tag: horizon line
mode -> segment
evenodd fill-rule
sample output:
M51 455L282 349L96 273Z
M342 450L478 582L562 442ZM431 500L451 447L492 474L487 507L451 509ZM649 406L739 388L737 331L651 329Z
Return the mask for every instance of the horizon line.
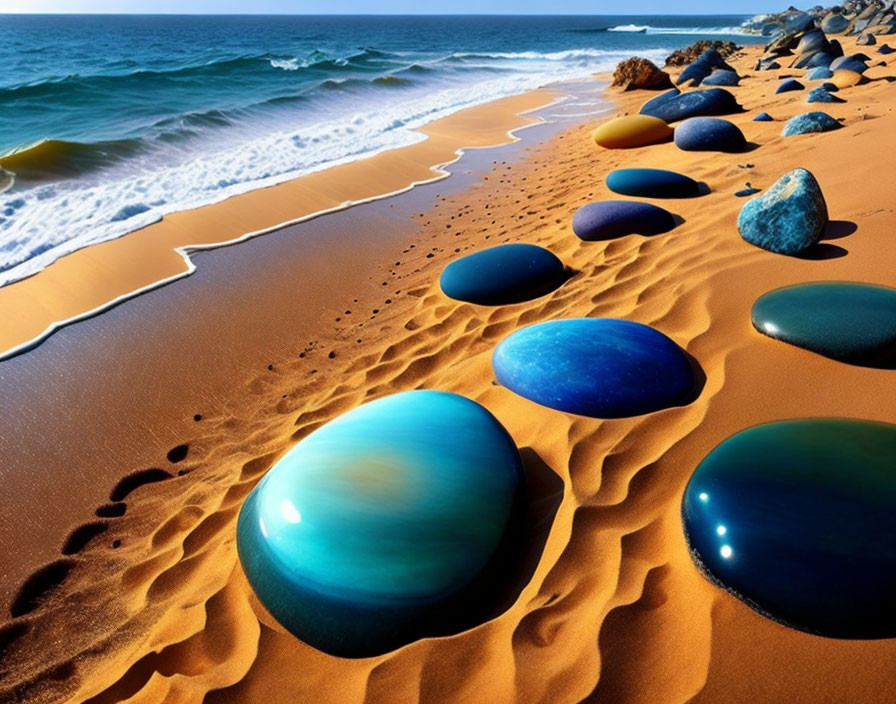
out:
M134 17L138 16L197 17L379 17L462 17L466 16L491 17L607 17L615 16L624 17L736 17L745 15L766 14L762 13L653 13L647 14L610 12L601 14L579 13L562 13L558 14L537 12L527 13L492 12L488 13L469 12L465 13L415 13L397 12L375 13L360 12L348 13L309 13L305 12L289 13L249 12L215 13L125 12L0 12L0 17L23 16L107 16Z

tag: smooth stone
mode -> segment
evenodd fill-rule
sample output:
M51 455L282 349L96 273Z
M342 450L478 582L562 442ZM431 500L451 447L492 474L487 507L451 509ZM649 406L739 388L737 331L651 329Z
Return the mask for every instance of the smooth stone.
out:
M606 184L609 189L617 193L635 197L658 198L685 198L699 195L699 186L698 182L682 174L667 170L643 168L616 169L607 176Z
M857 39L856 44L862 46L875 45L877 42L876 37L872 34L867 33L862 35Z
M661 119L668 123L680 121L691 117L702 116L722 115L742 112L743 108L738 103L733 94L723 88L713 88L705 90L692 91L684 93L669 91L645 103L640 109L640 113L644 115L650 115Z
M775 60L770 58L761 60L757 64L755 70L769 71L770 70L777 70L781 68L781 65Z
M823 418L777 422L749 428L725 440L707 455L691 476L682 500L682 518L687 542L695 563L710 580L763 615L795 629L833 638L871 639L896 637L896 533L893 529L896 498L896 425L850 419Z
M868 67L864 60L855 55L839 57L830 63L829 67L832 71L845 70L851 71L857 73L862 74L866 71Z
M846 282L820 282L795 285L777 289L760 297L752 307L752 323L757 330L771 337L840 361L866 366L896 366L896 289L877 285Z
M735 71L727 70L714 70L710 75L703 80L703 85L722 86L738 86L740 79L739 75Z
M647 115L628 115L611 120L595 129L593 133L593 139L600 146L610 149L632 148L649 145L668 140L672 135L672 129L661 119Z
M699 57L681 72L676 82L677 86L687 82L693 87L696 87L708 77L714 69L719 69L733 71L732 67L724 61L724 59L718 51L713 49L708 49Z
M782 136L792 136L804 134L824 132L840 128L842 125L835 119L829 115L823 112L811 112L799 115L792 118L785 124L782 132Z
M835 13L827 16L821 24L821 29L828 34L836 34L845 31L849 26L850 22L841 14Z
M896 49L892 48L887 44L883 44L878 48L878 53L886 55L893 53Z
M650 236L667 232L675 228L676 222L673 215L663 208L652 204L633 201L607 200L588 204L578 209L573 218L572 229L579 238L586 241L599 241L634 234Z
M498 381L513 392L544 406L565 412L597 418L620 418L640 415L692 402L697 384L689 358L677 344L654 328L630 321L606 318L583 318L550 321L526 327L508 336L495 348L492 363Z
M839 87L834 84L830 82L822 83L820 87L826 90L831 93L839 92Z
M833 94L823 86L820 86L810 91L807 98L807 103L843 103L847 101Z
M422 637L447 634L468 626L455 620L501 582L502 572L491 573L500 560L515 522L522 495L522 469L518 451L508 433L484 407L462 396L436 391L410 391L375 400L346 413L313 432L279 460L247 498L237 522L237 549L244 571L259 600L282 626L311 646L340 657L365 657L387 652Z
M841 69L834 72L831 82L839 88L842 89L862 84L867 80L863 75L863 74L848 70Z
M753 118L753 121L765 122L769 122L774 121L774 118L766 112L762 112Z
M806 13L797 11L785 16L783 24L785 30L788 34L797 35L804 33L815 27L815 21L813 17Z
M828 46L828 41L825 34L822 30L816 28L809 31L802 35L796 48L796 53L799 55L809 54L826 50Z
M787 79L780 83L775 92L777 94L793 91L803 90L805 86L795 79Z
M439 283L443 292L452 299L484 305L500 305L522 302L541 296L557 288L565 278L564 265L558 257L548 250L535 245L523 243L511 243L488 248L460 258L448 264L441 274Z
M748 197L760 192L762 189L755 188L747 184L747 187L734 193L736 197Z
M794 67L811 69L816 68L828 68L836 57L835 55L829 52L817 52L808 56L803 60L798 61L796 66Z
M796 254L816 244L824 233L828 220L828 211L821 189L813 175L807 170L799 168L784 175L762 195L747 202L740 211L737 224L742 238L754 245L772 252L787 254Z
M823 67L818 67L813 69L809 72L807 76L807 80L823 80L828 79L833 77L833 72L829 68Z
M746 146L746 140L740 129L732 123L724 119L708 117L697 117L687 119L676 127L674 135L674 142L676 146L685 151L704 151L737 152L742 151Z

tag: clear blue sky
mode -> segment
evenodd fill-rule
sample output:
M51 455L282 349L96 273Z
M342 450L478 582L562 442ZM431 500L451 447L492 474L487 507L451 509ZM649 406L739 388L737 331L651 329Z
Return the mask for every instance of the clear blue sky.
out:
M786 0L738 0L720 3L716 0L682 0L674 3L668 0L455 0L436 2L416 0L340 0L330 3L313 0L1 0L0 12L67 13L87 12L96 13L208 13L317 14L321 13L360 14L417 14L422 13L445 14L482 13L507 14L672 14L700 14L748 14L786 9Z

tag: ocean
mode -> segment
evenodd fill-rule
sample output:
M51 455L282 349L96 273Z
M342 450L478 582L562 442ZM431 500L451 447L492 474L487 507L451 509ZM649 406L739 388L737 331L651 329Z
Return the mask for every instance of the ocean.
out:
M418 127L461 109L542 86L585 78L635 54L660 63L670 51L702 38L732 39L744 44L762 41L739 27L747 16L448 17L228 16L0 16L0 205L0 286L30 276L61 256L91 244L118 237L174 213L424 139Z

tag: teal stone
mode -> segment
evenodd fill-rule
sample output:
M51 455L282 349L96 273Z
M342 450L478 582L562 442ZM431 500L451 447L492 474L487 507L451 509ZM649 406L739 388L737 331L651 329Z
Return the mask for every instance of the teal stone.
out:
M685 175L668 170L644 168L626 168L612 171L607 177L606 182L608 188L617 193L634 197L657 198L685 198L699 195L700 189L698 182Z
M709 579L758 612L792 628L827 637L859 639L896 638L896 531L894 527L896 500L896 425L849 419L812 419L779 422L749 428L720 443L696 468L683 494L682 515L685 534L694 562Z
M871 367L896 367L896 289L877 285L846 282L820 282L795 285L778 289L764 295L755 302L752 309L752 323L757 330L768 336L840 361Z
M809 103L845 103L846 101L842 98L833 94L826 86L819 86L814 89L808 94L807 101Z
M327 653L347 657L365 657L387 652L422 637L449 634L475 625L469 618L490 603L508 569L507 561L522 494L521 460L515 444L500 423L481 405L458 395L435 391L412 391L382 398L363 405L322 426L299 443L275 465L248 497L238 518L237 553L254 592L278 622L301 640Z
M837 120L823 112L817 111L799 115L792 118L785 124L782 130L782 136L794 136L804 134L825 132L843 127Z
M763 194L747 202L743 207L738 218L738 228L743 239L754 245L773 252L792 255L797 254L816 244L824 233L828 220L827 206L819 185L812 174L804 169L795 169L782 177Z
M502 385L521 396L549 408L590 417L603 418L630 417L690 403L696 396L699 385L690 359L676 343L652 327L631 321L607 318L582 318L557 320L532 325L517 331L503 340L494 351L492 362L497 379Z

